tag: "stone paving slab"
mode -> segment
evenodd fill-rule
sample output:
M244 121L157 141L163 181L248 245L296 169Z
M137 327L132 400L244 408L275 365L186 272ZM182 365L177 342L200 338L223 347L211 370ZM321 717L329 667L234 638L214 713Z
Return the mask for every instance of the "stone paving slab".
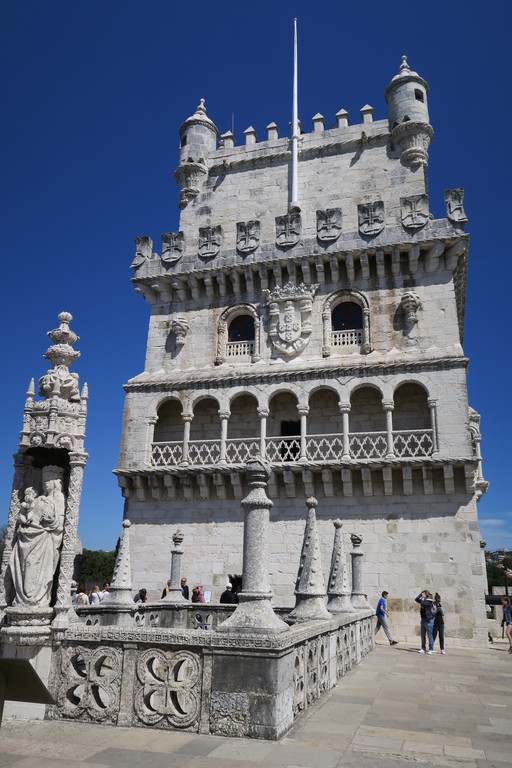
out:
M175 768L351 768L407 768L412 765L416 768L510 768L512 761L512 707L509 702L512 674L512 657L498 647L480 651L452 650L446 657L414 655L414 648L381 646L372 655L340 681L339 685L307 711L280 742L223 738L184 732L119 727L63 721L39 721L5 720L0 729L0 768Z

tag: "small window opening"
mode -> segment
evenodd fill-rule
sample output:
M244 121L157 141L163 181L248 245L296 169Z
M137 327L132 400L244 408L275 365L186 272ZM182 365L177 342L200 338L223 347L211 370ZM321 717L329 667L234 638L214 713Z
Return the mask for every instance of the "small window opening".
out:
M342 302L335 307L332 313L332 331L338 331L356 329L360 329L363 327L362 320L362 311L360 306L353 302Z
M181 140L180 146L182 147L186 146L187 142L187 137L185 136L183 136Z
M415 99L423 103L424 101L424 95L422 91L418 89L415 89Z
M403 122L407 122L410 121L410 117L407 115L405 115L403 119Z
M248 315L240 315L233 320L229 325L228 338L228 342L254 341L255 337L255 330L254 319Z

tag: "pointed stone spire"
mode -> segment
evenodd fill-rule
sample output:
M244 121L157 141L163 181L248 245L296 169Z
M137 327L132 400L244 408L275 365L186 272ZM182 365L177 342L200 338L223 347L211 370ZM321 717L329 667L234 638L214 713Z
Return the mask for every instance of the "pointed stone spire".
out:
M331 618L325 604L326 593L324 576L323 572L315 509L318 505L316 498L310 497L305 501L308 508L308 515L305 530L300 562L295 591L296 599L296 606L287 618L291 623L315 620L323 620Z
M81 398L83 400L88 400L89 395L88 394L88 386L86 382L85 382L82 389Z
M348 569L342 541L342 521L338 519L334 521L335 531L328 588L328 601L327 608L330 613L335 613L354 612L355 610L351 603L351 591L349 583Z
M411 71L407 61L407 56L403 55L401 60L401 64L399 68L399 73L400 75L407 74Z
M130 520L123 520L120 545L115 564L112 582L107 600L108 605L114 604L119 605L121 604L133 606L131 574L130 548L129 545L129 529L131 525Z

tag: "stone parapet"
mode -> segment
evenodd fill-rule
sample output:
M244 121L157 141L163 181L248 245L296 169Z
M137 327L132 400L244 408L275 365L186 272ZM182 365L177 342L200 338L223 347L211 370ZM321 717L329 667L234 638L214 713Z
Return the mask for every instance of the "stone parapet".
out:
M306 710L373 649L373 611L360 611L350 616L304 623L285 632L254 637L241 633L156 628L90 627L77 625L67 631L62 643L54 648L51 691L58 705L48 709L47 717L128 726L147 726L229 736L277 739L289 729L295 718Z

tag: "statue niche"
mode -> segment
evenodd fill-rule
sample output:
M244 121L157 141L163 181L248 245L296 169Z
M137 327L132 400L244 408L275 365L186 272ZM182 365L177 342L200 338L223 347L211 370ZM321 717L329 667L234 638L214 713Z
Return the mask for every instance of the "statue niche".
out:
M42 469L44 494L38 495L33 487L26 487L14 538L10 566L15 593L13 605L19 608L49 608L54 575L58 564L63 534L66 500L63 490L63 468L49 465Z

